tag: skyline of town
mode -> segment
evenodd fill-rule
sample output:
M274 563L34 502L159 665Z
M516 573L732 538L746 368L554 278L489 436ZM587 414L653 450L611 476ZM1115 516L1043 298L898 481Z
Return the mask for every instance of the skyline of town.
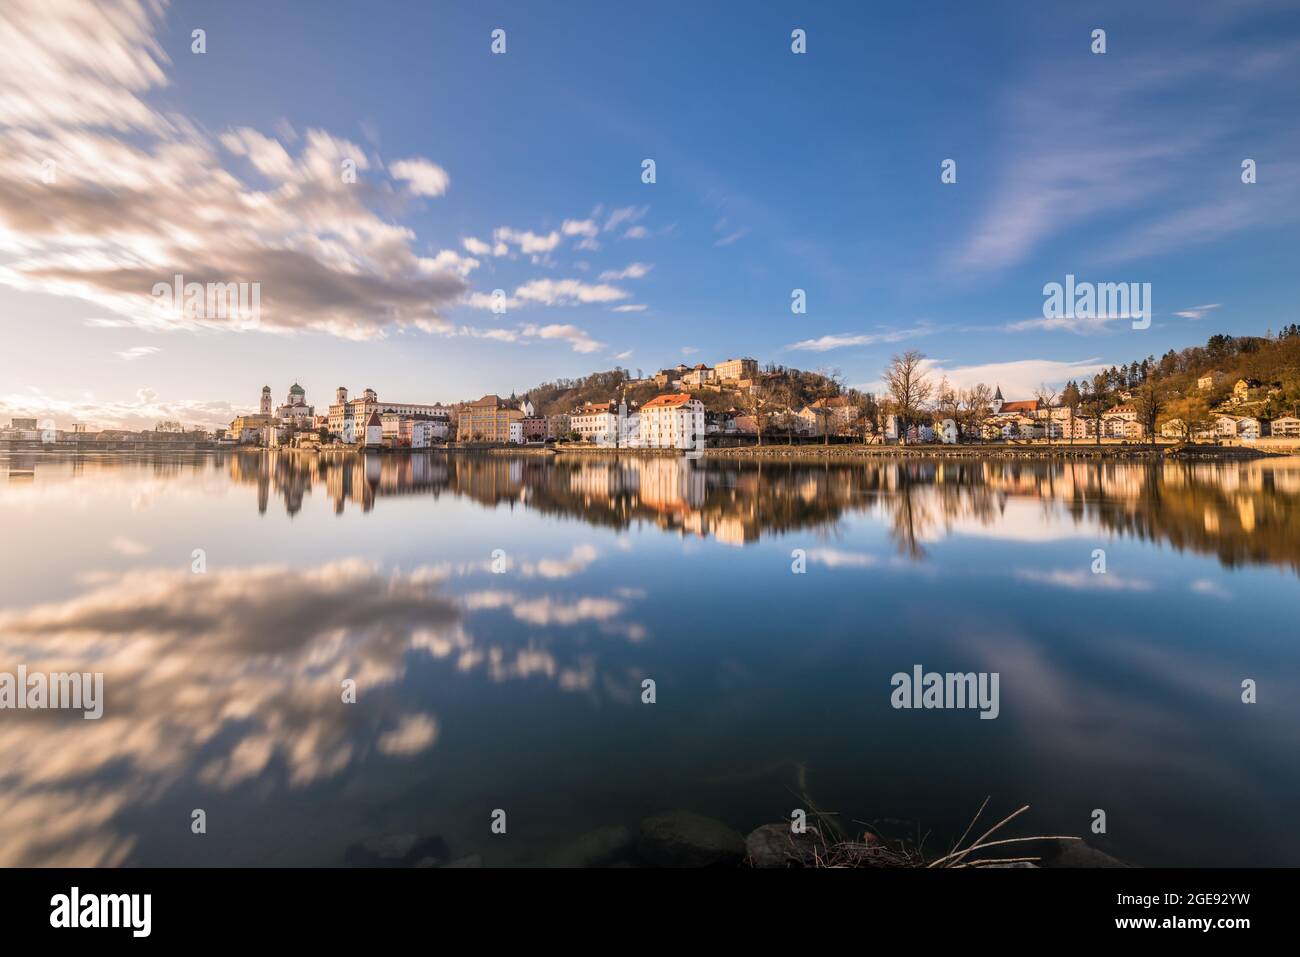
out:
M141 415L130 421L120 421L109 415L97 420L46 411L38 406L23 407L13 403L0 403L0 419L33 419L55 424L56 428L70 430L74 428L142 430L154 428L161 421L177 421L188 428L221 429L239 417L258 411L256 400L233 400L222 405L222 411L229 407L229 413L215 410L181 419L174 419L172 410L164 406L154 415ZM943 378L959 389L966 385L987 385L1000 392L1006 383L1006 393L1030 398L1045 385L1060 393L1069 381L1081 381L1126 362L1122 358L1112 361L1098 361L1088 367L1087 372L1057 380L1041 380L1033 382L1011 371L1006 380L985 381L978 377L960 377L955 381L949 378L949 371L934 364L927 357L923 362L925 371L937 380ZM447 398L443 395L422 394L404 398L403 402L412 399L430 406L451 408L474 402L472 397ZM882 374L864 388L856 385L845 385L850 389L865 391L881 399L888 398L888 387ZM480 394L524 397L546 382L539 381L524 387ZM672 369L673 365L644 369L636 368L628 369L629 376L639 372L646 375L633 377L633 381L648 381L656 375ZM305 381L312 382L312 377L294 376L291 384L312 394L329 393L338 389L321 389L299 385ZM690 356L691 361L680 361L674 365L683 370L715 367L706 361L698 361L699 356ZM764 369L769 363L755 359L745 359ZM729 358L715 363L718 367L741 360ZM681 387L698 390L699 382L687 382ZM829 370L825 367L806 371L823 373ZM601 372L605 369L590 369L585 374ZM626 368L616 364L610 370ZM797 372L801 369L787 367Z

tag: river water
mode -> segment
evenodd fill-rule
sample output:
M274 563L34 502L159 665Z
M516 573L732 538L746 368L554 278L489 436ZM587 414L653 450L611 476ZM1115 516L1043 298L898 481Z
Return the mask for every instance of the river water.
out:
M260 453L117 455L0 454L0 524L6 538L0 588L0 671L102 672L105 710L97 721L72 711L0 710L0 865L341 865L349 845L384 834L438 835L454 857L477 854L489 865L552 864L585 832L681 807L722 820L743 832L814 804L853 829L857 820L928 835L927 850L946 851L987 796L991 815L1030 805L1014 834L1076 834L1120 859L1146 865L1300 865L1300 458L1226 464L890 459L857 464L737 463L646 457L445 454L321 456ZM997 718L970 708L894 708L892 675L923 671L998 674ZM507 834L489 829L496 809L507 812ZM1106 834L1090 833L1096 810L1105 811ZM195 809L204 811L206 834L192 833Z

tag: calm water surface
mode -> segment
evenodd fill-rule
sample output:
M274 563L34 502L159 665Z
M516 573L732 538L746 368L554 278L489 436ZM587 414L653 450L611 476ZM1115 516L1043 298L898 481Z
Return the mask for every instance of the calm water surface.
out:
M0 454L0 522L6 535L0 589L0 669L103 671L107 703L99 722L64 712L0 711L0 865L338 865L352 842L394 832L442 835L456 856L479 853L490 864L546 864L587 830L682 806L746 829L785 817L808 797L847 820L915 822L946 850L987 795L993 812L1032 805L1020 833L1086 834L1093 808L1105 809L1110 832L1093 844L1136 864L1300 864L1300 459L1224 465L892 460L856 465L734 465L669 459L446 455L314 457L277 453L82 457ZM1001 713L893 710L889 677L918 663L928 670L999 672ZM508 837L488 833L494 808L508 810ZM208 835L190 835L191 809L207 811ZM1242 679L1258 680L1259 704L1241 704ZM658 703L641 704L641 681L655 679ZM357 703L341 702L343 680L356 680ZM793 550L805 552L807 573L792 574ZM1093 574L1094 549L1105 550L1106 574Z

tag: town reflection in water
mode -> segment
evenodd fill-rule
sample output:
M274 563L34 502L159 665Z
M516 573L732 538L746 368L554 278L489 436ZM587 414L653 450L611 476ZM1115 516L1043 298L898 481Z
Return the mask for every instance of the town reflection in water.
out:
M337 513L352 505L369 512L386 496L451 493L490 506L515 502L540 512L575 517L594 525L620 529L639 523L736 545L759 541L761 536L833 525L848 513L882 511L901 552L914 557L924 556L924 544L960 522L973 521L993 528L1003 520L1009 500L1039 499L1058 508L1064 519L1217 556L1227 566L1249 563L1278 564L1300 572L1300 458L1229 463L1056 460L884 459L850 464L698 462L679 457L424 455L366 455L328 456L245 454L225 457L233 482L256 486L258 509L265 512L274 496L291 515L301 510L306 495L323 492Z

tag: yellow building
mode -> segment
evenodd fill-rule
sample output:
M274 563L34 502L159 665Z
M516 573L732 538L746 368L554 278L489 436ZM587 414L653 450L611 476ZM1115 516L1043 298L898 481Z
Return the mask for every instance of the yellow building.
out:
M758 372L757 361L752 358L735 358L718 363L714 371L718 380L726 381L745 380L756 378Z
M512 422L519 422L525 417L522 411L509 405L496 395L489 394L461 409L458 421L457 440L463 442L510 442L510 427Z

